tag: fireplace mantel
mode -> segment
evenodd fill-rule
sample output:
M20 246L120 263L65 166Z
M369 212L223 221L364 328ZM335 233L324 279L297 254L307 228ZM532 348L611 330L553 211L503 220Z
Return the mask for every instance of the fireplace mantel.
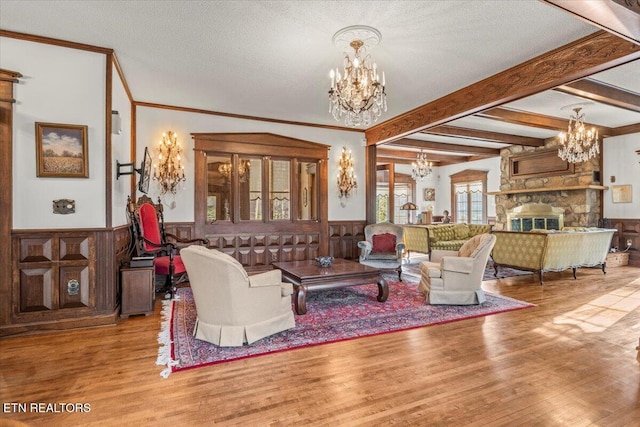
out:
M537 188L518 189L502 191L492 192L487 192L486 195L502 195L521 194L532 193L545 192L560 191L583 190L607 190L610 188L608 186L596 185L582 185L578 186L549 187Z

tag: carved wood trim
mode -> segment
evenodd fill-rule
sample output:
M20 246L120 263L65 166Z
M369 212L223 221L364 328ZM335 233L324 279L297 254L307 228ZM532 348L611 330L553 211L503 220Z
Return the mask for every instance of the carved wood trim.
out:
M365 132L368 145L379 144L404 137L412 133L436 126L509 102L576 80L606 69L640 58L640 47L614 35L600 31L537 57L483 80L372 127Z

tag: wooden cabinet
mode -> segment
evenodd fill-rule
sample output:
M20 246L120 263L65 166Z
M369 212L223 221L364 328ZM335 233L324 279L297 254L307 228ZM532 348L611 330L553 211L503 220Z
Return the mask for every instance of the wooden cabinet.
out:
M64 233L41 233L27 234L15 239L13 243L14 247L14 302L13 313L16 318L26 321L40 321L65 317L75 317L93 312L95 305L95 267L92 261L95 257L95 240L93 234L78 232L66 232Z
M137 268L122 268L120 273L121 275L121 317L126 318L132 315L143 314L146 316L153 314L153 309L155 293L155 272L153 267L141 267Z
M312 259L329 253L328 224L328 145L265 133L194 133L194 177L195 181L194 218L195 235L209 238L209 246L235 257L249 272L272 268L270 263Z
M31 332L70 329L115 324L119 313L118 274L120 262L128 257L129 241L129 230L126 225L110 230L84 229L46 230L16 230L12 232L11 250L11 262L6 262L12 271L11 281L0 281L0 336L5 336Z

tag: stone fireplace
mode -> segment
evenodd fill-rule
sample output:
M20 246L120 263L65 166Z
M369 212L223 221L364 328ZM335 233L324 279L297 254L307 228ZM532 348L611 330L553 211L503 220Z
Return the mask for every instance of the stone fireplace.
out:
M521 214L525 205L540 204L549 205L555 213L561 213L562 223L557 226L591 227L598 226L601 219L603 189L608 188L601 185L599 158L576 164L569 164L558 158L555 138L549 141L545 147L534 147L512 146L501 150L501 182L500 191L488 194L496 196L496 230L508 230L512 228L511 220L516 207ZM537 224L531 222L531 228L545 228L536 226L545 224L539 220ZM528 218L534 219L536 214L532 213ZM525 227L523 222L519 221L520 227ZM526 227L530 226L527 219Z

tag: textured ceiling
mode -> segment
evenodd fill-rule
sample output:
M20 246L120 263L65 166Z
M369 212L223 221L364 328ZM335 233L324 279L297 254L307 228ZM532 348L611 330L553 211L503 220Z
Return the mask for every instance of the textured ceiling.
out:
M342 55L330 42L334 33L344 27L357 24L374 26L382 33L382 41L371 53L386 76L389 110L380 120L386 120L513 66L594 32L599 29L537 0L501 1L194 1L29 1L1 0L0 5L0 29L20 32L110 48L115 51L134 99L140 101L316 124L339 125L328 112L329 69L340 66ZM561 116L560 106L577 102L575 96L553 92L512 103L515 109L533 108L542 114ZM602 73L603 81L618 85L633 84L640 93L640 66ZM632 118L616 115L616 126L640 121L636 112ZM537 129L532 136L543 137L549 133ZM588 117L611 114L593 110ZM460 119L459 126L477 119ZM615 125L602 116L603 125ZM495 123L484 123L487 128L499 126Z

